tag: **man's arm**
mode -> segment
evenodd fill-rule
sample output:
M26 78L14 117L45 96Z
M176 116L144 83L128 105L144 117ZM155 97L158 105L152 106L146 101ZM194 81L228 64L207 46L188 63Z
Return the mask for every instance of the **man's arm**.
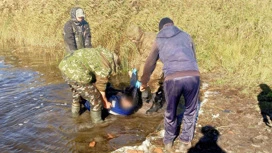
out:
M144 89L147 85L148 81L149 82L151 74L152 74L156 66L156 63L159 58L159 52L156 42L155 42L152 47L152 49L146 61L144 68L143 74L141 78L142 86L143 91Z
M85 43L84 41L85 45L84 43L86 49L87 48L91 48L92 47L91 42L91 33L90 28L88 23L86 21L85 28L84 26L85 30L84 34L85 33L84 35L85 39Z
M104 108L109 109L111 108L111 103L109 102L108 101L106 97L106 93L105 93L107 82L108 84L108 78L105 78L97 76L96 80L97 78L97 80L95 84L96 84L96 88L98 89L101 94L103 102L103 104Z
M100 91L101 97L102 95L103 104L104 108L109 109L111 108L111 103L107 100L105 91Z
M77 50L76 42L75 40L75 36L73 30L73 28L70 22L67 22L64 27L64 40L68 46L71 52L72 51Z

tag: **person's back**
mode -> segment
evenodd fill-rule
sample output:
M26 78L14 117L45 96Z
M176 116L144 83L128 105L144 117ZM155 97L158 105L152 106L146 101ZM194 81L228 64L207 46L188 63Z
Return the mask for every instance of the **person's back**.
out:
M64 39L67 52L70 53L74 52L76 50L83 48L90 48L92 47L91 42L91 35L90 28L88 22L84 20L85 16L84 12L83 11L80 7L74 7L76 8L72 8L70 13L71 17L72 18L68 21L66 23L64 27Z
M114 55L109 51L103 48L99 47L97 48L90 48L80 49L76 51L72 54L68 55L64 58L59 65L59 67L63 74L71 80L82 84L87 84L95 80L92 80L95 78L97 82L96 83L98 89L103 88L105 86L104 82L107 82L109 77L111 73L116 71L116 65L114 61Z
M99 47L100 48L86 48L77 50L73 53L69 54L60 62L59 67L66 82L70 87L73 94L73 99L71 111L73 116L76 117L80 115L83 109L82 105L85 100L89 101L92 107L90 112L92 121L96 123L102 122L101 113L103 104L105 109L109 109L111 104L107 101L105 93L106 87L108 83L108 80L111 74L116 72L117 64L118 59L115 54L103 48Z
M142 84L141 87L141 91L144 91L150 78L150 76L154 70L156 66L156 62L159 58L164 64L163 69L165 78L164 81L164 90L166 102L166 108L164 117L165 127L165 132L164 139L165 149L169 152L173 152L173 146L175 138L179 137L182 143L181 143L179 151L182 152L187 152L188 148L190 148L192 139L193 139L198 110L198 99L200 80L200 75L197 64L193 42L190 36L186 33L177 28L172 20L168 18L163 18L159 24L159 32L157 36L156 41L153 46L153 49L147 59L145 66L143 75L141 79ZM177 107L180 100L181 96L184 96L185 102L185 110L183 114L177 114ZM183 126L181 134L177 133L179 127L181 123L181 119L180 116L183 116Z
M182 31L178 28L175 26L168 26L164 28L158 33L156 40L157 46L159 50L159 56L164 65L163 70L164 70L164 74L166 77L170 77L173 75L180 75L184 76L189 74L192 73L198 73L198 67L193 46L193 43L191 37L186 33Z

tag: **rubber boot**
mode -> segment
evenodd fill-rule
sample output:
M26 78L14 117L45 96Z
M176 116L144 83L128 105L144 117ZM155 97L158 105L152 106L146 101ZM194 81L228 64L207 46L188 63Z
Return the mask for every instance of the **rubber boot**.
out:
M72 116L73 117L79 117L80 115L80 104L72 104L71 108Z
M152 95L152 97L151 101L153 102L151 108L145 112L147 113L145 114L150 114L154 112L156 112L160 109L162 108L162 99L163 98L157 97L161 95L157 95L156 93Z
M96 111L91 110L90 113L92 122L95 124L99 123L103 123L102 116L102 110Z
M149 103L151 100L151 95L150 97L151 94L149 89L145 89L147 90L143 91L141 95L142 101L143 102Z

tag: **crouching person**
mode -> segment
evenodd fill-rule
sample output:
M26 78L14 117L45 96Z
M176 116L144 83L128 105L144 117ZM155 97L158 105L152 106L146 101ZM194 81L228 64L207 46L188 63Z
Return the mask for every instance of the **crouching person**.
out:
M103 48L99 47L100 48L86 48L78 50L68 55L60 62L59 67L62 73L63 77L72 90L73 98L72 106L71 110L73 116L79 116L84 104L85 100L89 101L91 105L90 115L93 123L97 123L102 122L102 107L109 109L111 108L111 103L107 100L105 92L109 77L116 72L117 68L117 63L118 59L116 55L107 50Z
M185 101L185 111L183 115L183 123L182 132L179 137L181 141L180 152L187 152L187 149L190 148L191 142L193 138L198 110L198 99L200 80L200 75L196 59L194 47L192 39L190 35L176 27L171 19L167 18L164 18L160 21L159 28L160 31L157 36L152 51L147 59L145 66L143 75L141 79L142 85L141 90L145 89L149 80L151 74L156 66L156 62L159 58L165 66L163 66L164 76L164 88L166 103L166 107L164 120L165 126L165 131L164 142L167 152L171 152L173 144L174 139L179 135L177 127L179 127L177 111L177 107L181 97L183 94Z
M138 60L134 62L134 66L139 70L139 74L140 78L143 74L143 73L145 62L151 50L156 37L156 33L154 32L145 32L138 26L133 26L133 25L128 27L127 31L127 35L129 39L133 42L138 50L139 54L137 58ZM158 110L162 108L164 100L163 89L162 82L163 84L163 74L162 69L163 65L161 61L159 59L156 63L156 67L150 78L150 80L148 84L149 85L149 89L142 93L142 100L143 102L152 103L152 104L151 108L146 111L147 114L151 114L158 111Z

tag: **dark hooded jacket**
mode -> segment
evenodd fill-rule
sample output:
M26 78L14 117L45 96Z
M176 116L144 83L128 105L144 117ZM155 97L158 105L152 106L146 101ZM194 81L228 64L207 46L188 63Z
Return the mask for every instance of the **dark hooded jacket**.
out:
M79 7L74 7L76 8L72 8L70 13L71 17L72 18L68 21L66 23L64 27L64 39L67 52L70 53L74 52L76 50L83 48L90 48L92 47L91 42L91 34L89 24L84 19L82 22L78 22L76 18L76 10L81 8Z
M164 27L158 34L157 36L151 52L146 62L143 74L141 80L143 84L147 84L153 71L156 66L156 62L159 58L164 65L163 69L165 80L173 79L178 77L189 76L200 76L199 71L195 53L194 46L192 39L190 35L173 25L169 25Z

